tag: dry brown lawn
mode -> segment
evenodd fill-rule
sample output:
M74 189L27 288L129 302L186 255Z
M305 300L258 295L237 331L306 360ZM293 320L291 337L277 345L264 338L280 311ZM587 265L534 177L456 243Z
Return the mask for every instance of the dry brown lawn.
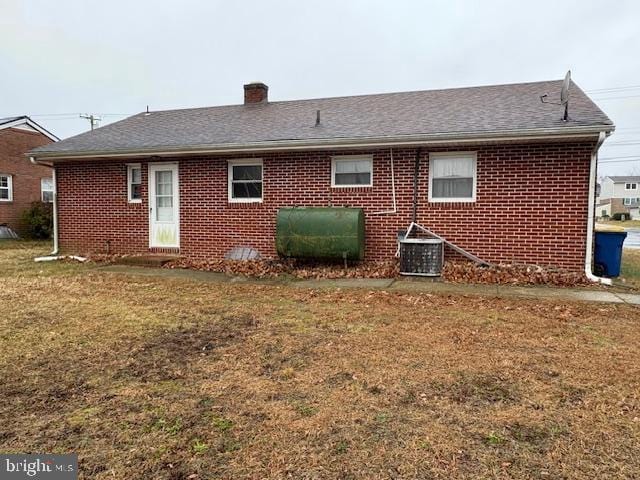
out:
M625 305L571 304L524 300L340 290L304 290L285 286L201 283L187 280L125 276L103 272L91 266L63 263L36 265L29 259L46 248L41 244L0 244L0 375L0 452L78 452L82 479L427 479L496 478L547 479L640 478L640 309Z
M617 283L622 284L637 290L640 290L640 249L623 249L621 277Z

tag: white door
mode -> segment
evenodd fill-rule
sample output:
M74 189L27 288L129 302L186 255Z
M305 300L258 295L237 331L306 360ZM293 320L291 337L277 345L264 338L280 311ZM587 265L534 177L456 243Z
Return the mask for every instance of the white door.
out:
M179 248L179 199L178 176L178 164L149 164L149 173L148 177L149 183L149 246L153 248L172 247Z

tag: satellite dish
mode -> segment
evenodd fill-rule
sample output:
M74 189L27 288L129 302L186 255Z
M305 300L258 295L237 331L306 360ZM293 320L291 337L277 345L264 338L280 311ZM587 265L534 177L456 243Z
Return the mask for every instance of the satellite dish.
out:
M569 102L569 92L571 81L571 71L569 70L566 74L563 83L560 94L560 103L551 102L547 100L548 95L546 93L540 97L541 102L556 105L564 106L564 112L562 118L565 122L569 120L568 112Z
M571 72L570 70L566 73L561 92L561 103L564 107L563 121L567 122L569 118L568 114L569 102L569 90L571 79Z
M566 73L561 91L561 102L564 106L568 103L569 99L569 91L571 79L571 72L570 70Z

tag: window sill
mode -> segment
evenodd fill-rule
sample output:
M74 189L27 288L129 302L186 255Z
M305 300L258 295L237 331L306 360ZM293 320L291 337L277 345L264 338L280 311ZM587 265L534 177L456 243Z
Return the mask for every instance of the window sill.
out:
M451 200L443 201L438 200L434 201L427 201L427 208L430 208L434 210L472 210L478 207L476 201L469 201L455 200Z
M431 198L427 201L430 203L436 203L434 204L443 203L458 203L471 204L476 203L476 199L460 198L439 198L435 199Z
M373 187L372 183L371 185L331 185L331 188L338 189L368 189Z
M244 200L236 199L228 199L228 204L231 205L244 205L257 204L261 204L263 203L263 199L248 199Z
M140 199L136 200L128 200L127 204L141 204L142 202L142 200Z

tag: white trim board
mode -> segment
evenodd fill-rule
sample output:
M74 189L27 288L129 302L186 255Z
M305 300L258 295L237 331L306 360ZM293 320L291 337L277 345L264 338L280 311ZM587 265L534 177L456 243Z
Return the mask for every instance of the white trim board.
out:
M0 130L10 128L18 128L22 125L27 125L37 132L42 134L46 136L55 142L61 140L56 136L42 127L28 117L25 118L20 118L10 122L0 125ZM26 128L22 130L28 131Z

